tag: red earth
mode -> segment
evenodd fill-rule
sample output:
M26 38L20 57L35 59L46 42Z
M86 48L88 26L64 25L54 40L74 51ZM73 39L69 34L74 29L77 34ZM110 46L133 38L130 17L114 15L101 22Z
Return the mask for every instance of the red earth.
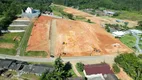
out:
M48 53L50 53L50 40L49 36L51 35L50 32L50 28L53 27L52 24L53 19L56 23L55 28L56 26L56 34L57 32L55 43L55 47L54 55L57 56L89 56L100 55L111 54L128 52L132 52L132 50L130 49L122 43L117 39L114 38L111 34L107 32L98 24L92 24L84 22L78 21L69 20L61 19L57 19L45 16L40 16L38 20L35 23L29 40L28 43L27 51L45 51Z

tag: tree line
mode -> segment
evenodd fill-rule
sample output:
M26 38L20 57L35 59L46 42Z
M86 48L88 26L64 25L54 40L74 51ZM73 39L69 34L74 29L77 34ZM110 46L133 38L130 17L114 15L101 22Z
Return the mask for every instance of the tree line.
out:
M134 10L138 11L142 10L142 6L141 3L142 5L142 0L53 0L53 3L65 5L70 6L79 7L81 9L91 8L96 9L100 7L108 8L108 9L123 10L131 10L129 11Z
M1 31L2 30L7 30L7 28L11 22L15 19L17 14L21 14L22 9L24 9L24 10L28 7L33 7L35 9L39 9L41 12L49 10L47 11L51 11L50 7L49 7L52 2L52 0L0 0L0 35L2 34Z

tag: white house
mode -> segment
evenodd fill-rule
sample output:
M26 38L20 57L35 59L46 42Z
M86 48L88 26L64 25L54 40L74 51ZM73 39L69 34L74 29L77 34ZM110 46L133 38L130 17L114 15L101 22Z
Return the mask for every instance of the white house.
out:
M115 37L121 37L125 35L126 33L127 32L119 31L114 31L116 32L112 32L112 35Z
M29 7L24 11L27 13L32 13L33 11L33 9Z
M129 30L131 33L142 34L142 31L134 29Z

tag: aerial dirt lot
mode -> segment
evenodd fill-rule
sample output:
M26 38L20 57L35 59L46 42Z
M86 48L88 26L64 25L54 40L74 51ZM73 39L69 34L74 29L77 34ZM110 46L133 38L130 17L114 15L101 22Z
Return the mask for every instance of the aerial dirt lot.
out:
M108 25L108 23L111 24L122 24L120 21L119 23L115 21L119 19L107 17L98 17L94 15L89 14L85 12L71 8L67 7L65 7L64 11L68 13L72 14L76 16L81 16L87 18L85 19L89 19L93 22L98 24L103 25L107 23ZM129 22L128 27L132 28L133 27L137 26L137 21L123 20L123 22Z
M131 50L126 46L120 42L120 41L116 39L108 33L102 28L97 24L91 24L84 22L78 21L66 20L62 19L58 19L56 25L57 23L57 35L56 48L55 55L57 56L61 55L62 56L89 56L100 55L111 54L119 52L130 52L133 50Z
M47 53L52 52L53 52L54 56L69 56L67 57L76 56L89 56L100 55L111 54L127 52L132 52L132 50L130 49L119 41L120 40L115 39L112 35L108 33L102 28L101 28L99 24L90 24L85 22L69 20L61 19L54 19L50 17L45 16L41 16L35 23L29 40L28 43L27 51L46 51ZM56 31L56 36L55 34Z
M28 46L27 44L28 48L27 46L27 51L47 51L45 52L49 53L49 32L50 24L52 19L53 18L49 17L42 16L40 17L39 18L34 24L34 28L33 26L32 32L30 36L30 38L28 42Z

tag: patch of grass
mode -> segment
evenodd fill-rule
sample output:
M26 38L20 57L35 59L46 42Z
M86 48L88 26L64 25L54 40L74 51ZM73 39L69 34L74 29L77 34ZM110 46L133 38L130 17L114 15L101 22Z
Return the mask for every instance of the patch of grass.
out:
M54 62L29 62L27 63L34 64L42 64L49 65L53 67L54 66Z
M75 66L80 75L82 75L84 78L85 76L84 74L82 70L81 72L77 66L76 64Z
M22 74L21 77L22 78L25 80L39 80L40 78L41 77L34 74Z
M73 19L78 20L85 21L88 20L84 17L80 16L75 16L75 18Z
M24 27L10 27L12 26L8 27L8 30L26 30L27 27L26 26Z
M12 49L0 48L0 54L11 55L16 55L16 49Z
M132 48L135 46L136 38L134 36L127 34L129 35L126 35L120 38L120 41L126 45L130 48L134 50L136 49Z
M77 76L73 70L72 68L70 71L70 72L72 75L72 77L77 77Z
M30 25L26 30L22 40L19 46L20 50L20 56L24 56L24 54L26 50L28 41L33 27L33 24L30 24Z
M128 11L120 11L121 14L120 15L115 17L116 18L122 19L126 19L131 20L138 21L142 20L142 15L137 12L132 11L134 12L130 11L132 12Z
M0 54L12 55L16 55L16 50L18 46L19 45L24 33L25 32L20 32L22 33L6 33L1 36L0 37L0 43L11 43L15 45L14 48L10 49L2 48L0 48ZM14 40L15 37L16 39L16 37L20 40Z
M24 56L37 57L47 57L48 54L44 51L29 51L25 53Z

